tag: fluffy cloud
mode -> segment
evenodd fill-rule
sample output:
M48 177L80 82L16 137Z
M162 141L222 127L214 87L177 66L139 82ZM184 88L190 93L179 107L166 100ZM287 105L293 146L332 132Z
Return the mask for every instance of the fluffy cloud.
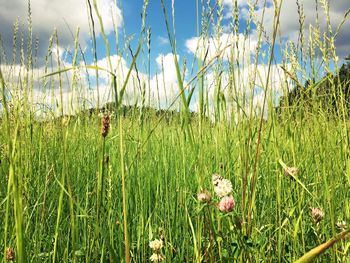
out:
M169 39L165 37L161 36L158 36L157 38L157 42L159 46L168 45L169 43Z
M280 32L285 40L297 41L300 29L299 21L298 8L296 1L289 1L283 1L280 19ZM332 28L334 33L343 19L346 12L350 7L350 1L329 1L329 15ZM315 1L305 0L299 0L300 6L302 7L305 18L305 32L306 42L309 32L310 25L316 26L316 18L317 14ZM350 39L350 31L346 29L350 27L350 19L348 17L341 29L335 42L339 56L343 57L350 53L350 50L348 46ZM267 6L265 10L264 22L263 25L269 37L272 37L274 14L273 0L267 0ZM325 30L327 16L322 1L318 1L318 17L321 30ZM238 0L238 6L241 13L246 19L249 13L249 8L246 1ZM264 0L258 0L255 14L259 22L263 11ZM228 7L226 17L230 15L232 11L234 0L223 0L223 4Z
M290 39L295 41L298 35L299 27L297 16L297 5L291 1L284 1L281 13L281 31L285 33ZM344 17L345 13L350 7L350 1L330 1L329 12L330 21L334 32ZM348 44L350 40L350 31L346 29L350 27L350 22L349 17L340 31L335 43L337 48L338 53L342 58L350 52ZM300 1L304 8L306 36L309 32L309 26L312 25L316 28L316 10L315 1L305 1ZM321 26L321 29L325 30L326 24L326 16L324 8L323 9L322 5L319 0L319 7L318 5L319 15L319 22ZM273 13L272 6L268 10L267 17L269 18L266 22L266 24L272 23L270 15L274 14Z
M99 88L96 87L95 71L91 69L80 68L75 71L69 71L62 74L62 102L61 98L61 92L59 88L58 75L40 78L47 73L44 67L34 70L34 80L32 92L33 105L41 114L45 113L49 116L59 115L62 109L65 114L73 114L81 109L96 107L99 98L99 105L114 101L114 95L109 74L103 71L99 71ZM226 101L226 117L230 118L231 114L236 114L237 105L242 106L241 113L250 114L250 105L253 105L253 115L261 112L267 75L267 65L258 65L255 72L254 64L244 68L237 68L228 72L222 72L219 79L212 70L206 74L204 83L205 91L208 95L208 105L209 115L214 118L217 87L221 87L221 93ZM142 96L142 89L145 88L145 105L163 109L168 108L176 99L175 108L179 106L180 101L178 97L179 91L173 54L159 54L156 60L158 68L158 73L149 79L147 75L133 69L126 88L123 104L141 106ZM21 101L23 94L16 80L17 76L25 76L27 72L25 67L15 66L17 67L2 66L7 83L17 101ZM268 98L277 98L282 94L285 81L285 74L279 65L272 65L268 89ZM117 77L117 86L119 91L125 81L129 68L124 58L116 54L110 57L113 69ZM198 90L194 94L190 109L194 111L198 111ZM108 69L108 58L103 58L97 62L99 67ZM66 63L67 68L72 66Z
M221 54L221 58L225 60L229 60L232 54L235 56L240 55L240 56L245 55L245 57L249 57L253 53L256 48L257 44L257 39L256 35L254 31L249 38L245 38L243 34L235 35L227 33L223 33L219 38L213 37L208 38L198 37L193 37L186 40L185 45L188 51L193 54L202 59L207 53L207 59L210 59L214 57L220 52L224 50ZM244 50L245 54L242 54ZM245 59L242 56L241 59Z
M144 88L144 105L159 108L168 108L176 98L179 92L173 54L170 53L166 54L159 54L156 60L158 68L158 73L149 79L148 75L132 69L130 77L126 86L125 93L123 100L123 105L142 105L142 94ZM74 113L84 104L86 108L96 107L97 103L101 106L108 102L114 101L114 91L111 82L110 74L104 71L99 71L98 82L99 84L97 89L95 70L82 68L75 72L77 80L74 90L70 89L73 78L73 71L67 72L66 79L64 86L69 88L63 89L63 104L65 113ZM125 59L118 55L114 55L109 58L112 65L113 71L117 77L117 85L118 93L125 82L127 74L130 69ZM48 108L52 108L52 99L60 105L60 90L57 88L43 90L44 89L36 89L35 103L48 104ZM97 62L99 68L109 69L108 58L104 57ZM47 78L50 80L55 79L57 87L57 76ZM173 107L177 107L177 102ZM66 64L67 68L71 65ZM74 105L70 108L69 109L69 105ZM89 85L92 89L88 89ZM68 82L69 78L72 81Z
M254 112L258 113L261 111L263 104L265 82L267 78L267 66L262 64L258 65L256 78L253 77L254 73L251 57L252 52L256 50L257 42L256 31L253 31L246 40L242 34L234 36L226 31L218 38L213 37L207 38L192 37L186 41L185 45L188 51L198 57L202 58L208 50L208 58L214 57L220 49L229 44L236 43L222 54L223 60L229 60L231 54L235 54L233 58L234 64L237 62L241 66L229 71L224 68L220 79L220 86L216 81L213 73L208 73L206 76L207 91L209 95L209 108L213 113L216 90L219 85L225 97L228 108L235 106L237 101L242 105L253 105ZM281 12L280 29L283 40L297 41L299 32L298 7L294 1L284 1ZM278 102L278 98L286 91L288 79L279 64L272 64L267 95L274 105ZM337 2L332 1L330 5L330 12L331 24L334 32L338 25L342 20L347 9L350 9L350 2L347 1ZM350 24L348 18L335 41L338 55L342 57L346 55L350 52L348 45L350 38L350 33L345 30ZM310 24L316 26L316 22L315 1L307 1L300 0L301 5L303 6L305 18L305 38L309 37L308 36ZM263 26L267 36L271 39L273 27L274 11L273 0L268 0L265 12L265 17ZM247 19L249 12L249 6L246 1L237 1L241 18ZM225 18L232 19L231 14L235 1L229 0L222 0L225 7ZM326 16L319 0L319 20L321 31L325 29L326 23ZM258 0L255 10L256 21L260 21L264 1ZM195 101L191 108L197 109L199 103ZM239 58L238 54L242 54L242 50L245 50L245 56ZM243 97L251 99L242 102ZM288 70L292 65L287 65ZM232 112L229 109L227 113Z
M37 52L39 57L43 57L47 51L49 39L56 27L59 38L59 45L63 47L73 46L74 41L73 37L70 31L71 30L74 36L78 26L80 29L80 40L83 45L87 40L90 32L89 25L89 17L87 1L83 0L67 0L63 2L58 0L33 0L31 3L31 16L33 23L33 34L34 38L38 37L39 45ZM21 0L12 0L10 1L1 1L0 6L0 32L7 56L11 54L13 47L12 38L13 40L13 25L17 17L19 18L19 24L26 40L28 9L28 2ZM115 0L98 0L98 10L102 17L105 30L108 35L114 29L113 20L116 26L121 26L122 22L121 10L114 4ZM96 14L92 6L96 33L100 34L100 28ZM20 46L20 41L17 45Z
M179 91L177 80L176 70L174 62L174 58L172 53L166 54L159 54L156 59L156 63L158 68L158 73L149 79L148 75L141 72L137 72L133 69L129 80L126 87L124 100L123 103L130 105L141 105L143 88L145 91L145 105L163 108L167 108L173 101L176 97ZM112 66L117 77L117 87L121 88L125 81L129 68L124 58L117 55L111 56ZM99 80L101 85L110 86L110 79L108 74L104 72L99 74ZM108 68L107 58L103 58L97 63L100 68ZM112 91L104 96L103 103L114 100L113 99ZM95 71L89 70L92 76ZM180 59L178 55L176 59ZM108 90L106 87L104 90Z
M280 64L272 65L270 71L268 85L266 89L266 82L268 74L268 66L260 64L255 69L255 65L250 65L243 68L236 68L228 72L223 72L219 79L213 71L205 75L205 90L208 95L208 106L209 114L213 119L214 117L216 99L215 97L218 91L216 87L221 87L220 93L223 95L226 101L226 109L225 114L227 118L230 118L231 114L237 114L237 106L241 108L240 113L245 115L250 115L251 105L253 110L252 114L260 114L263 107L264 91L267 90L267 98L266 102L272 100L272 105L276 106L279 97L284 93L287 88L286 84L287 78ZM196 97L191 106L194 111L199 111L199 106L198 97ZM268 107L265 104L264 116L267 116ZM284 66L289 70L291 66L290 64Z
M174 55L171 53L167 53L169 54L159 54L156 59L157 65L160 72L164 71L164 75L165 81L169 83L173 83L177 81L176 68L174 62ZM179 60L179 55L177 55L177 60Z
M154 99L160 105L154 105L163 108L168 108L176 98L179 92L178 82L177 81L176 68L174 62L174 56L171 52L167 54L159 54L156 59L157 67L158 67L158 71L157 75L153 76L151 80L150 91L151 95ZM181 58L177 55L177 61ZM175 103L175 108L179 104Z
M62 108L64 114L73 114L82 109L86 109L104 105L105 103L114 101L115 95L111 80L111 75L105 71L99 70L97 82L95 69L91 68L85 68L82 62L79 68L61 73L61 83L59 80L59 75L56 74L43 78L47 74L57 71L57 67L53 67L48 70L43 66L37 68L33 71L28 72L25 66L15 65L16 66L2 65L1 67L7 87L13 101L21 102L24 98L23 90L30 90L31 94L29 98L34 108L37 108L39 113L45 113L51 116L59 115ZM173 104L173 109L179 106L179 102L178 96L179 92L174 57L172 53L166 54L159 54L156 59L156 63L158 68L158 73L150 78L147 74L132 69L130 77L126 86L123 103L125 105L151 106L157 108L167 108ZM97 61L98 68L109 70L109 59L112 65L112 70L117 77L116 82L118 93L124 84L130 67L125 59L118 55L113 55L108 58L105 57ZM22 82L27 74L32 75L33 82L26 83ZM73 66L67 62L61 61L65 68L70 68ZM144 103L142 101L144 94ZM178 55L176 59L180 59Z

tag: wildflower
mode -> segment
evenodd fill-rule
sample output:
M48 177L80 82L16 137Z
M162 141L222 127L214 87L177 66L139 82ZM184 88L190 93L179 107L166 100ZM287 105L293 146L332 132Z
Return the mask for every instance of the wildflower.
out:
M151 241L149 245L152 250L156 252L156 251L160 251L162 249L163 245L163 241L158 239L154 239L156 240Z
M151 241L149 245L153 252L152 256L150 258L151 261L158 262L162 261L166 258L161 254L161 250L163 246L163 240L161 239L156 239L152 241Z
M336 223L336 227L341 231L345 230L347 228L347 224L346 221L342 220L344 221L339 221Z
M232 196L226 196L222 198L218 204L218 207L221 212L227 213L232 211L235 205L235 202Z
M210 202L211 198L211 196L209 192L205 190L201 192L197 195L197 197L198 201L204 203Z
M104 138L105 137L108 135L110 124L110 119L109 115L105 114L102 118L102 125L101 134Z
M214 188L214 190L218 197L223 198L221 197L228 196L232 191L232 183L227 179L226 179L219 175L215 174L212 177L212 181Z
M321 221L324 216L324 213L322 209L318 208L311 208L311 216L314 222L317 223Z
M284 170L284 175L288 177L292 178L296 176L298 172L298 168L296 167L286 167Z
M154 262L159 262L164 260L165 258L162 254L158 253L153 253L150 258L151 261Z
M6 260L9 261L13 261L15 259L14 250L11 248L6 248Z

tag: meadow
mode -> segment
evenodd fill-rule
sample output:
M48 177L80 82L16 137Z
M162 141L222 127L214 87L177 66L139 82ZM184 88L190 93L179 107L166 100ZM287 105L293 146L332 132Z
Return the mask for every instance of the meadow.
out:
M349 224L350 216L350 128L346 101L341 91L343 83L333 83L332 89L340 93L336 109L331 105L325 106L323 99L316 94L311 102L300 97L297 104L287 102L276 106L272 77L278 75L282 80L278 82L285 94L307 79L315 79L310 88L316 89L322 81L324 72L338 71L336 51L332 37L338 33L328 31L323 35L311 30L308 42L302 36L298 47L286 43L282 58L282 71L274 72L276 46L279 41L279 14L282 1L274 1L275 15L271 40L265 40L262 26L257 26L258 44L253 55L240 57L238 44L222 43L210 58L208 50L197 50L205 56L185 65L180 65L176 55L176 37L171 25L176 17L176 11L163 9L164 20L172 47L178 87L176 96L162 109L147 104L147 81L139 77L137 66L148 62L147 29L147 1L145 1L139 38L135 49L129 56L129 71L121 73L108 60L105 69L96 63L84 63L77 30L69 66L65 66L56 50L57 32L52 35L43 69L37 77L35 67L35 56L30 22L28 26L28 47L19 47L27 57L22 59L15 47L12 56L20 58L21 75L16 72L17 59L9 60L0 69L1 106L0 135L0 262L179 262L313 262L350 262ZM82 75L85 70L109 76L112 98L107 105L99 101L90 108L75 101L76 92L64 101L64 89L76 90L86 84ZM206 27L214 27L213 35L222 33L220 1L215 6L203 4L200 33L207 34ZM51 99L33 100L38 88L42 84ZM96 1L88 2L97 16L96 27L103 25ZM130 101L129 85L136 86L145 88L135 95L136 101ZM238 35L237 20L232 15L232 34ZM252 8L250 19L252 24L261 25ZM263 103L257 108L252 99L261 94ZM326 1L321 1L320 12L327 17ZM110 44L101 29L108 58ZM22 37L14 25L14 44ZM213 79L215 92L209 91L209 74ZM264 73L258 71L259 63L265 64ZM191 105L196 98L198 108L193 111ZM303 22L301 18L299 34L303 35ZM185 70L195 73L185 79ZM261 87L259 95L255 92L257 86ZM259 56L266 52L265 61Z

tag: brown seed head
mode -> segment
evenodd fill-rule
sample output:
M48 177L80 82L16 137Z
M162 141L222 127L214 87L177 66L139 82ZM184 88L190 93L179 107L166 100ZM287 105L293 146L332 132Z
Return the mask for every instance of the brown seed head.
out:
M13 261L15 258L14 250L11 248L6 248L6 260L9 261Z
M102 125L101 134L104 138L105 137L108 135L110 124L110 119L109 115L105 114L102 119Z
M322 209L320 208L310 208L311 212L311 216L313 220L315 223L319 223L323 218L324 217L324 213Z

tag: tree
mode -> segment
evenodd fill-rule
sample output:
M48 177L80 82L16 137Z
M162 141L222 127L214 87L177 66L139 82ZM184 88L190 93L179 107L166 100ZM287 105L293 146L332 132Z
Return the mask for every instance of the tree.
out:
M316 82L313 80L307 80L303 86L298 83L296 85L286 96L281 97L277 111L282 112L285 107L294 106L302 107L304 112L314 108L315 103L321 107L322 107L324 112L334 113L338 113L340 105L344 105L346 109L346 113L350 116L350 53L344 60L344 62L339 71L333 74L329 73L320 80ZM345 101L340 101L342 97Z

